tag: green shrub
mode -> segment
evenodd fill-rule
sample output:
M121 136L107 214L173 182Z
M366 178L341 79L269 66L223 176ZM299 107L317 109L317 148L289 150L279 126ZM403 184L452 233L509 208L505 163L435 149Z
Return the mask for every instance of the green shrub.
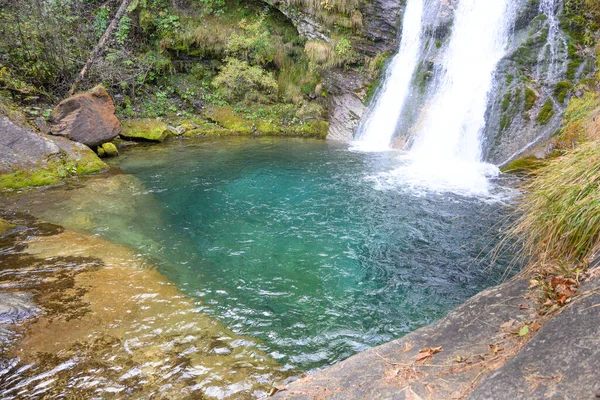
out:
M226 47L226 51L229 56L245 60L253 64L259 64L264 65L268 63L273 62L276 55L276 50L270 38L270 33L265 25L265 14L262 14L255 22L249 23L244 19L238 24L243 33L234 33L230 36Z
M554 116L555 112L554 109L554 105L551 99L548 99L544 104L541 109L539 114L537 120L539 124L544 125L548 123L550 119Z
M225 99L230 102L243 101L249 103L255 102L264 103L268 103L276 100L278 86L276 81L270 72L267 72L259 66L251 66L245 61L241 61L234 58L228 58L225 65L214 80L213 85L219 89Z
M525 103L524 108L525 112L526 112L532 109L537 101L538 97L538 96L535 91L529 88L525 88Z
M564 82L558 82L554 90L554 95L560 103L564 103L564 102L569 91L572 87L571 83L567 81L562 81Z

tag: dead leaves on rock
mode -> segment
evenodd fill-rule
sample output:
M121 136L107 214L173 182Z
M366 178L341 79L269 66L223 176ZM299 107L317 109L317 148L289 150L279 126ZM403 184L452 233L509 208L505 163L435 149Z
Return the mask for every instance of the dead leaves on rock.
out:
M563 305L567 303L574 296L576 292L578 287L578 283L573 279L559 276L557 277L552 277L549 281L549 286L553 291L555 295L555 299L558 304Z
M556 309L569 303L576 294L579 284L579 280L561 275L549 275L544 277L540 277L536 279L531 279L529 288L533 289L537 287L541 289L542 305L547 308Z
M439 347L430 347L422 349L418 354L417 353L416 360L417 362L429 360L434 354L440 353L443 350L441 346Z

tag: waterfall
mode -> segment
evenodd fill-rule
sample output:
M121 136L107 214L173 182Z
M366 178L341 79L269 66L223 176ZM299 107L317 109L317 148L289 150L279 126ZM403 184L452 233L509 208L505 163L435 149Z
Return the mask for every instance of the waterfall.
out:
M460 190L472 193L486 192L488 185L486 176L498 173L497 167L482 163L481 144L489 95L493 87L495 71L498 63L506 53L515 15L514 0L459 0L454 13L454 22L450 38L435 63L433 86L428 90L431 94L420 111L415 125L411 127L412 145L406 157L409 163L385 175L386 179L392 177L419 186L424 186L438 190ZM386 92L395 90L386 82L379 98L364 124L365 132L360 133L358 140L364 148L380 148L383 142L388 145L397 125L397 119L411 92L404 89L396 91L397 97ZM407 65L390 64L390 75L386 79L393 82L396 74L404 76ZM381 129L381 125L394 127L391 132ZM415 27L406 27L414 36ZM417 3L409 0L409 6ZM396 102L387 106L386 102Z
M545 79L550 82L556 82L559 75L566 67L566 58L561 56L558 51L566 49L567 45L566 40L560 33L558 18L556 16L556 0L541 0L539 8L539 12L547 17L548 38L545 46L538 59L537 75L538 79ZM547 69L544 75L543 66L546 65ZM563 64L558 64L560 59Z
M406 99L410 94L410 84L416 68L421 46L422 22L424 5L422 0L408 0L403 19L403 31L399 50L390 63L383 81L382 87L378 91L375 104L359 126L357 134L357 140L354 144L355 148L364 151L380 151L389 149L391 140L395 132L399 117Z

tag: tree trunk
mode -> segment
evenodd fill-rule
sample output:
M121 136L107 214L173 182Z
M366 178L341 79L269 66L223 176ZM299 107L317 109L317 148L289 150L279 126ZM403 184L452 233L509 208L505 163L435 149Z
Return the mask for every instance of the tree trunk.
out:
M81 82L84 78L88 70L96 59L103 51L112 33L117 26L120 20L127 9L131 0L122 0L121 4L117 12L111 22L108 26L87 60L84 66L73 83L68 93L68 96L72 96Z

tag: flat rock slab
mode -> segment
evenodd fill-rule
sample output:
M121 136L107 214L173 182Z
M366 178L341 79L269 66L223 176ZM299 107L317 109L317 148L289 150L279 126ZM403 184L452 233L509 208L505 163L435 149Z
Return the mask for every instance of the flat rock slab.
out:
M599 397L600 393L600 279L596 279L581 286L578 297L558 315L544 324L538 332L524 347L519 353L496 372L486 377L468 398L473 400L494 399L502 400L525 399L591 399Z
M591 279L583 284L573 301L537 330L530 328L530 333L520 337L519 332L524 325L533 326L532 322L536 319L533 300L529 298L528 281L520 277L477 295L436 323L418 330L402 338L356 355L345 361L300 379L274 395L278 399L449 399L466 398L474 400L495 399L502 400L550 398L555 399L593 399L600 394L600 267L591 270ZM420 349L442 347L442 351L423 361L417 361Z
M402 338L358 354L340 363L305 377L289 385L286 389L275 394L276 399L372 399L459 398L467 394L485 374L498 368L521 348L526 339L517 334L520 328L535 318L534 303L526 297L529 282L521 278L515 278L509 282L487 290L477 295L436 323L418 330ZM440 347L442 351L422 361L416 361L422 349Z

